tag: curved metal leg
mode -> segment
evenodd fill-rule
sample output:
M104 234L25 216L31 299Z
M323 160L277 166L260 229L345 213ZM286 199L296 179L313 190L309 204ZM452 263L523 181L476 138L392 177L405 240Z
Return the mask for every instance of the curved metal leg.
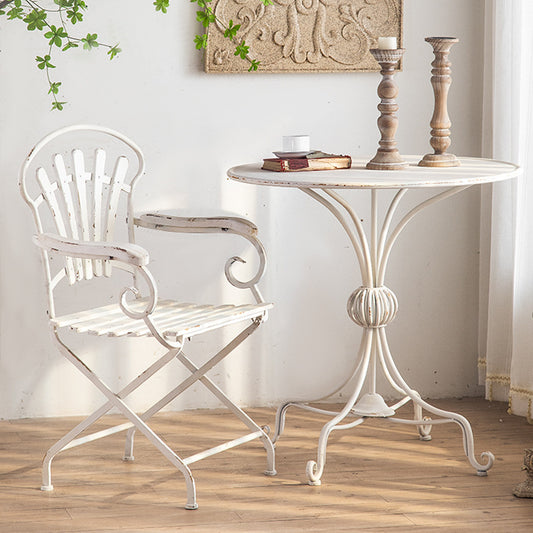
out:
M345 387L348 383L352 382L355 376L360 374L363 361L362 355L364 350L364 344L362 340L360 347L358 356L356 359L356 364L354 368L347 379L333 391L316 399L305 402L295 401L289 401L281 404L276 413L275 426L275 432L271 442L276 443L285 428L285 421L288 408L292 406L325 415L337 416L337 412L309 406L308 403L316 403L331 397Z
M414 403L414 420L423 420L428 422L428 424L417 425L420 440L424 441L428 441L432 440L431 432L432 426L430 422L431 418L423 415L423 411L421 405L418 403ZM417 397L421 398L418 392L414 391Z
M281 406L277 409L275 421L275 432L272 438L272 442L275 444L281 435L285 427L286 412L291 405L297 405L297 402L290 401L280 405Z
M382 372L391 386L404 397L401 401L396 403L392 408L394 411L411 400L406 394L404 390L394 379L389 370L385 360L383 347L381 337L378 337L378 348L377 352ZM417 427L419 434L420 440L425 441L429 441L432 439L431 434L432 424L419 424ZM423 412L421 406L415 403L414 406L414 420L419 421L421 420L429 422L431 418L423 416ZM420 397L419 393L415 391L416 395Z
M362 277L362 286L355 290L349 298L347 310L351 319L363 328L364 334L357 364L349 379L324 399L334 394L350 382L353 382L353 393L343 409L338 413L309 406L307 402L287 401L279 407L276 416L276 428L273 442L277 441L284 429L286 413L289 407L295 406L309 410L318 414L333 415L332 419L323 426L318 443L317 460L308 462L306 472L310 484L319 485L325 467L327 442L330 434L334 429L348 429L357 426L368 417L384 417L392 421L416 426L421 440L431 440L432 425L453 422L461 426L466 456L479 475L485 475L493 464L494 456L489 452L482 452L483 463L475 460L473 433L468 420L463 416L435 408L420 398L420 394L408 386L395 366L385 335L385 328L395 317L399 305L393 292L384 285L385 274L392 248L401 232L412 218L424 208L468 188L461 186L443 191L418 204L403 216L391 232L391 227L394 214L407 189L400 189L392 200L384 218L381 229L378 228L378 213L377 190L371 191L371 232L368 240L362 226L360 218L350 205L335 191L324 189L319 192L311 189L300 189L326 207L337 219L347 234L355 251ZM394 389L402 395L401 399L390 407L376 391L376 374L378 367ZM409 402L413 402L414 418L409 420L394 417L396 409ZM358 417L355 421L340 425L341 421L348 415ZM423 415L423 409L442 418L434 419ZM369 391L360 397L365 382Z
M411 399L415 405L446 420L457 423L461 427L463 435L463 441L465 453L470 463L476 469L478 476L483 476L487 475L487 471L493 466L494 460L494 455L490 452L481 452L481 458L485 460L484 464L480 463L475 459L474 440L472 429L470 424L467 419L463 416L453 412L443 410L435 407L421 399L420 395L409 387L400 374L395 365L387 342L386 333L383 329L379 333L384 350L386 361L393 376L401 385L405 392ZM428 424L434 424L436 421L429 420Z
M350 412L359 397L362 388L364 383L370 360L372 349L375 331L370 329L366 329L361 343L362 355L362 370L359 375L352 394L345 406L339 414L323 426L320 436L318 445L317 458L316 462L311 460L307 462L306 472L308 479L309 485L321 485L320 479L323 473L326 460L326 452L327 442L330 434L337 426Z

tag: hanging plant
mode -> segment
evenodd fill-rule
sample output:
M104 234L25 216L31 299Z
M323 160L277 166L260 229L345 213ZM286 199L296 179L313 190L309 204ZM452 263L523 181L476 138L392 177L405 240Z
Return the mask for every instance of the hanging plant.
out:
M84 16L89 6L82 0L54 0L55 7L51 8L44 8L41 0L0 0L0 16L4 17L9 21L18 21L26 26L27 30L40 32L47 41L47 49L35 58L37 68L45 72L48 85L48 93L52 98L52 110L63 110L66 102L59 99L59 92L63 82L57 80L52 72L56 67L53 62L56 53L66 52L71 49L81 47L85 50L90 51L97 48L107 49L107 55L111 61L122 51L118 44L111 45L100 40L97 33L88 32L85 36L75 35L75 25L84 20ZM249 56L249 49L244 40L238 41L236 35L240 27L231 20L226 24L216 17L213 10L209 5L212 0L189 0L197 5L196 17L205 29L205 33L194 37L194 42L197 50L205 50L207 43L207 29L209 25L215 22L224 29L224 36L235 44L235 55L250 63L249 71L256 71L260 63ZM157 12L167 13L170 0L155 0L153 4ZM273 4L271 0L260 0L265 5Z
M207 30L210 24L216 23L224 29L224 37L230 40L235 46L234 55L251 63L247 71L257 71L260 64L260 62L252 58L249 53L249 49L244 40L239 40L235 37L241 26L240 24L234 24L233 20L229 20L228 24L226 24L216 16L213 10L209 5L212 0L189 0L193 3L196 3L200 9L197 13L197 20L202 23L205 29L204 33L200 35L196 35L194 41L198 50L202 50L206 48L207 44ZM260 0L265 6L272 5L272 0Z

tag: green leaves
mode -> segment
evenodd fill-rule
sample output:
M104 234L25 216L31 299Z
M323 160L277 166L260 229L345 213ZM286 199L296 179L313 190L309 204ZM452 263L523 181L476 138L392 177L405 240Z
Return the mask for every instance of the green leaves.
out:
M50 63L51 57L51 56L47 54L43 57L39 56L36 57L36 60L38 68L42 70L51 68L55 68L55 65L54 65Z
M15 0L13 3L14 8L13 6L7 13L8 19L11 20L18 19L22 19L22 15L24 14L24 10L21 6L21 0Z
M206 7L205 10L201 11L197 11L197 21L201 22L204 27L207 28L210 24L215 22L216 18L214 14L211 9L212 8Z
M87 50L92 50L90 49L95 48L99 47L99 43L97 40L98 37L96 33L92 34L88 33L86 37L81 39L81 42L83 42L83 48Z
M242 60L243 59L247 59L247 56L249 52L249 46L246 45L244 40L239 44L237 45L234 54L236 56L240 56Z
M50 82L50 87L48 93L49 94L54 94L54 95L58 94L59 90L59 87L63 84L60 82L52 82L51 84Z
M68 102L63 102L55 100L52 103L52 110L59 110L59 111L63 110L64 107L63 106Z
M249 57L250 47L243 41L239 42L237 35L241 25L235 24L231 18L227 24L218 18L212 8L208 5L212 0L189 0L193 3L195 3L202 9L196 12L196 19L207 29L209 25L216 22L218 26L223 28L224 37L230 41L236 44L234 55L250 62L248 72L257 71L260 64L260 62ZM196 49L201 50L206 49L208 37L206 32L202 35L196 35L194 41ZM261 0L265 6L272 5L272 0Z
M83 20L83 14L77 9L73 9L71 10L67 10L67 17L73 25Z
M77 48L82 44L84 50L91 50L100 46L108 48L107 55L111 60L121 52L118 44L113 46L99 42L97 33L89 33L84 37L76 37L70 34L69 28L84 20L84 11L88 8L85 0L53 0L58 9L42 9L41 4L42 0L12 0L11 8L8 12L0 11L0 15L5 13L9 19L19 18L23 21L29 31L40 31L47 40L49 48L48 53L36 57L35 61L38 68L46 73L49 88L47 93L53 96L52 110L63 110L66 102L58 100L57 96L62 86L61 81L51 81L50 76L50 69L56 68L52 61L52 52L58 48L64 53L72 48ZM168 6L169 0L156 0L163 7ZM52 24L53 20L57 24Z
M66 51L70 49L71 48L77 48L78 46L79 45L71 41L68 41L66 45L62 48L62 51Z
M51 25L50 30L44 34L45 38L49 39L50 46L54 46L61 47L63 38L68 37L68 35L62 26L58 27Z
M156 11L160 11L163 13L167 13L167 9L169 6L169 0L155 0L153 3L156 9Z
M195 45L196 45L196 49L200 50L201 49L205 49L207 45L207 34L202 34L204 35L196 35L194 39Z
M69 9L69 8L75 11L81 10L85 10L87 7L86 3L82 0L54 0L54 3L59 6L60 10Z
M52 110L63 110L66 102L58 100L57 96L62 88L62 82L50 80L50 70L57 68L52 62L53 51L57 52L57 47L63 52L82 46L85 51L100 47L108 48L107 55L111 61L122 51L117 44L113 46L98 41L98 34L89 32L85 37L76 37L71 34L71 28L84 20L84 12L88 9L85 0L52 0L57 7L52 8L48 2L42 8L43 0L12 0L7 2L0 0L0 16L5 15L8 20L20 20L25 24L28 31L40 31L47 40L49 50L45 53L35 58L37 68L45 72L48 83L48 94L53 96ZM236 45L234 55L250 62L249 71L257 71L260 63L256 60L249 57L250 47L243 41L239 41L238 33L241 28L241 24L235 24L231 19L228 24L218 19L214 11L210 6L212 0L189 0L197 5L196 18L206 30L212 24L216 22L223 32L225 37ZM195 36L194 41L196 49L203 50L207 47L208 38L207 31L203 34ZM170 0L153 0L155 10L166 14L170 4ZM260 0L264 6L272 5L272 0Z
M235 39L237 33L241 26L240 24L235 25L233 24L233 20L230 20L227 27L224 32L224 37L225 37L231 40Z
M23 20L27 25L27 29L30 31L34 31L35 29L39 30L43 30L46 23L47 13L43 10L37 10L33 9L33 10L29 12Z
M50 70L57 68L52 62L53 52L59 48L63 53L72 48L78 48L82 43L85 50L90 50L102 46L108 48L107 54L110 59L114 58L122 51L117 44L113 46L98 41L98 34L89 32L85 37L77 37L70 34L70 29L79 22L83 21L87 5L84 0L52 0L57 8L50 7L51 2L45 4L45 8L42 7L43 0L13 0L8 2L0 0L0 5L10 8L0 9L0 16L5 15L8 20L20 19L25 24L28 31L39 31L47 39L48 49L47 53L35 57L36 67L45 73L48 81L48 94L53 96L52 110L63 110L66 102L58 100L57 96L62 86L62 82L50 80ZM155 0L156 9L166 12L170 0Z
M251 61L250 59L250 66L248 70L248 72L257 71L260 64L260 62L256 60L252 59Z
M122 52L121 48L118 47L118 44L109 49L107 53L110 57L109 57L111 61L114 57L115 57L121 52Z
M204 9L208 7L207 4L211 2L211 0L190 0L192 4L193 3L197 3L200 8Z

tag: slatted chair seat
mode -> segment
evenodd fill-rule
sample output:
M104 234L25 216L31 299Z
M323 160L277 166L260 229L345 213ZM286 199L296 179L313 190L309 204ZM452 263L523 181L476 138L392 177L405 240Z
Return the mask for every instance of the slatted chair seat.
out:
M156 327L161 331L166 338L173 339L181 337L189 337L225 326L261 316L271 308L273 304L217 305L201 305L190 303L181 303L170 300L158 300L157 305L151 316ZM50 319L53 325L59 327L67 327L79 333L86 333L100 336L123 337L141 337L152 336L152 333L144 321L126 316L118 304L109 305L60 316ZM141 298L130 306L138 312L146 306L148 298Z
M134 433L139 430L184 476L187 495L185 509L197 509L195 482L189 466L197 461L256 439L260 440L266 452L267 475L275 475L275 452L267 427L261 427L230 399L206 374L222 361L263 323L272 304L265 302L257 285L265 270L266 258L254 224L237 216L196 217L153 213L135 217L133 201L136 184L144 174L144 157L139 147L120 133L103 127L77 125L61 129L45 137L32 149L22 167L19 184L23 198L31 209L37 229L32 241L41 249L48 300L48 314L54 342L61 354L77 368L108 399L103 405L70 431L48 450L43 460L41 490L52 491L51 467L54 456L63 451L123 431L127 431L123 460L133 461ZM195 234L200 233L237 234L253 246L259 257L258 268L251 279L241 280L233 272L233 264L245 261L239 257L230 257L223 266L226 279L235 289L249 289L256 303L235 305L205 305L160 299L156 282L149 269L150 261L148 251L134 242L137 226L150 230ZM147 425L150 419L195 384L201 384L238 418L249 429L247 434L186 457L180 457ZM69 329L76 333L108 337L151 337L167 350L155 359L151 350L148 365L132 381L117 391L110 389L69 345L73 334L63 335ZM136 413L125 403L131 393L173 361L181 363L190 374L141 414ZM213 354L199 356L203 361L200 367L184 353L184 345L197 335L237 323L242 324L235 336ZM120 412L129 422L89 434L85 431L113 408ZM117 298L114 290L111 302L103 291L115 282L123 284L125 276L129 284ZM90 309L83 299L85 294L98 304ZM78 292L71 292L80 281L86 286ZM83 350L89 350L100 343L87 343ZM176 272L175 264L169 264L168 272ZM67 301L69 306L68 313L60 309ZM176 430L187 436L186 428ZM101 278L114 278L100 284Z

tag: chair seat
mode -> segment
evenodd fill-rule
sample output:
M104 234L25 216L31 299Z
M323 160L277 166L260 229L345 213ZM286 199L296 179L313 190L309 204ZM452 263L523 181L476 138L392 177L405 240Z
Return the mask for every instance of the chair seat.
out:
M203 305L177 302L170 300L159 300L156 308L150 316L157 327L167 338L188 337L234 323L255 318L264 314L273 305L268 303L241 305ZM52 324L58 327L67 327L79 333L88 333L93 335L119 337L127 336L140 337L153 336L144 321L127 317L117 303L105 306L56 317L51 320ZM142 298L130 303L135 311L141 311L147 303L147 299Z

